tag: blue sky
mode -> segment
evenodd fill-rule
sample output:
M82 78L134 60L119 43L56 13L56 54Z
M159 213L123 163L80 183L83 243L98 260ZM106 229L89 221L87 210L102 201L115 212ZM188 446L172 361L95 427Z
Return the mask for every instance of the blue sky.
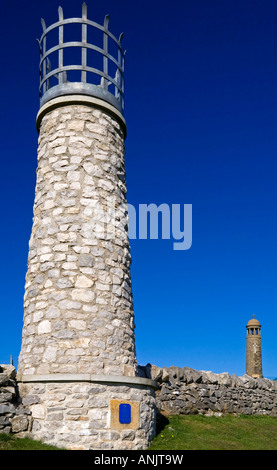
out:
M126 50L126 118L128 130L126 142L127 196L130 204L193 204L192 247L185 251L174 251L172 240L131 240L133 289L135 313L137 358L140 364L153 363L159 366L178 366L241 375L245 373L246 324L254 312L262 325L263 370L265 376L277 376L277 344L276 339L277 281L276 164L277 141L277 1L224 0L162 1L153 0L136 2L125 0L96 2L87 0L89 18L100 23L110 13L110 29L117 37L124 30L124 46ZM36 164L37 136L35 121L39 106L38 91L38 47L35 39L41 36L40 18L44 17L47 26L56 21L58 5L63 7L65 17L80 16L82 2L71 0L44 2L15 0L1 4L1 69L0 82L1 104L0 110L1 154L1 229L0 363L7 363L12 353L16 365L20 350L23 313L23 297L34 196Z

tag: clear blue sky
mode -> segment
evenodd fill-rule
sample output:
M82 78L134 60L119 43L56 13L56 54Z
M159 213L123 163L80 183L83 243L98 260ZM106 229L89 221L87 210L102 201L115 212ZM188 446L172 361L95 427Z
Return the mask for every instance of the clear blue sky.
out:
M240 375L245 373L246 322L255 314L262 324L263 369L265 376L277 376L277 272L277 185L277 2L272 0L187 0L95 1L87 0L89 18L101 23L106 13L110 13L110 29L117 35L124 31L124 45L127 50L126 63L126 117L128 129L126 156L128 200L131 204L192 204L193 216L192 247L186 251L173 251L172 240L131 240L132 274L136 327L136 342L138 362L143 365L149 362L161 366L175 365ZM35 39L41 36L40 18L44 16L47 26L56 21L58 5L63 6L65 17L80 16L82 2L72 0L56 1L15 0L1 3L1 69L0 82L1 104L0 110L1 154L1 229L0 363L8 362L11 353L16 363L20 350L23 313L23 300L29 238L31 232L35 182L37 141L35 121L39 106L38 93L38 47Z

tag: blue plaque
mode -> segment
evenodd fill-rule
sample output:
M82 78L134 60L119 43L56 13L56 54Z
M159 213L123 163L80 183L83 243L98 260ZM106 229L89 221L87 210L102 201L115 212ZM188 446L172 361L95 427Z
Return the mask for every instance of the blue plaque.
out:
M119 407L119 422L122 424L129 424L131 421L131 405L129 404L120 404Z

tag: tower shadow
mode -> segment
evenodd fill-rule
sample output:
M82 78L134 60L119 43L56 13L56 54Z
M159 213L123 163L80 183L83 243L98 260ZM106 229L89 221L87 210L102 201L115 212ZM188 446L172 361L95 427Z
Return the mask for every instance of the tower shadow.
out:
M158 411L157 410L156 419L156 435L160 434L169 423L169 421L167 417Z

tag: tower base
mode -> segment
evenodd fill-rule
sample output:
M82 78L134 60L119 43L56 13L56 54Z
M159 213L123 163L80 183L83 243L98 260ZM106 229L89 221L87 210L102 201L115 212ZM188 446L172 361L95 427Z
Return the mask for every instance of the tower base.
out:
M93 377L88 374L67 375L63 374L55 374L46 376L25 376L23 380L19 381L19 389L23 404L32 412L33 423L31 432L34 439L69 450L142 450L147 448L155 435L156 422L155 409L155 382L148 379L136 377L111 377L99 376ZM120 405L127 406L129 411L129 416L120 415Z

